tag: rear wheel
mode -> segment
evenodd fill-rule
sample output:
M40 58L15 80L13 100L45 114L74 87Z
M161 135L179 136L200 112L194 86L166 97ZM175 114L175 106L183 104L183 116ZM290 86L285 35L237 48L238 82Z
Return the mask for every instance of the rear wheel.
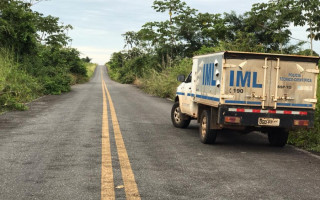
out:
M200 121L199 132L200 139L202 143L207 144L211 144L215 142L217 135L217 130L211 130L210 127L210 122L211 118L210 111L204 110L201 115Z
M179 106L179 102L176 102L173 106L171 112L171 117L173 125L178 128L187 128L190 123L191 119L191 118L181 113L180 107Z
M288 138L289 132L284 129L270 129L268 132L268 139L271 146L282 147L286 145Z

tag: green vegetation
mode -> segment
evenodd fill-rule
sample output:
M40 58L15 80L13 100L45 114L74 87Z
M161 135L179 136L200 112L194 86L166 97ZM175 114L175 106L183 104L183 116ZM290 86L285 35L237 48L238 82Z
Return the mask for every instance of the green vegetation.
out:
M12 109L23 110L27 108L24 103L28 102L44 94L59 94L70 90L70 85L88 80L86 64L89 58L83 60L79 58L80 54L76 49L66 47L71 40L66 34L68 30L72 29L72 25L64 25L59 22L59 18L51 16L46 16L32 10L32 4L40 0L29 1L13 0L1 0L0 5L0 112L5 110Z
M86 75L83 75L75 73L70 73L68 74L71 79L70 85L80 84L83 83L88 82L93 75L97 65L92 63L89 63L85 62L84 64L86 71Z
M316 107L315 122L314 128L309 130L302 129L300 130L291 132L289 136L289 143L302 148L313 151L320 152L320 103L318 103ZM318 102L320 102L320 75L318 78Z
M3 50L0 50L0 104L1 106L0 111L4 109L4 108L11 109L24 110L28 108L23 104L32 100L41 94L43 90L43 88L34 77L30 76L29 74L22 70L20 70L17 64L13 62L12 58L9 57L11 54Z
M180 73L187 75L191 70L191 56L229 50L253 52L276 53L308 55L318 55L313 50L313 40L320 40L320 12L320 2L316 0L305 1L301 0L271 0L267 3L255 3L250 10L242 15L238 15L234 12L226 13L201 13L190 7L184 2L180 0L155 0L152 6L156 12L169 13L167 21L146 22L138 32L130 31L123 34L126 50L114 53L107 64L111 78L122 83L136 83L149 93L163 97L174 98L176 86L180 83L176 82L176 75ZM315 129L294 132L290 139L290 143L310 149L319 151L320 142L318 133L320 128L319 119L320 110L318 105ZM290 25L307 27L309 41L298 40L297 44L292 43ZM310 44L311 49L301 49L306 42Z
M192 59L188 58L185 58L173 67L169 67L160 72L159 72L155 70L151 70L141 79L141 83L140 83L143 90L150 94L161 97L174 99L175 97L176 89L179 84L181 84L176 81L178 75L183 74L186 76L191 72L192 68Z
M93 75L96 68L97 64L87 63L85 64L87 71L87 76L89 80Z

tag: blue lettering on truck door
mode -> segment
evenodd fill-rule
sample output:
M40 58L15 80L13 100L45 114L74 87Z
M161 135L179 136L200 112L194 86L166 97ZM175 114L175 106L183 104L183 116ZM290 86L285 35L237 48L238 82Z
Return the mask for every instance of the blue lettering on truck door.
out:
M236 76L236 87L250 87L251 83L251 74L252 72L248 71L244 72L244 75L242 71L237 71ZM255 88L262 88L262 84L258 84L257 81L257 72L253 72L252 82L252 87ZM234 79L235 71L231 70L230 73L230 82L229 84L230 86L234 86L234 82L235 78Z

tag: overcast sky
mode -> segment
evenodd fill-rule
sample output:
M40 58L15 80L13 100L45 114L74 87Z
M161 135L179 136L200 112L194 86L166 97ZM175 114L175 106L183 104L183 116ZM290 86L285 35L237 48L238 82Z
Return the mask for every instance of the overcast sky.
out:
M72 47L76 48L82 53L82 57L88 56L93 59L93 62L100 64L106 63L109 59L112 53L123 49L124 41L121 35L128 31L138 31L146 22L155 21L161 21L168 18L168 13L156 13L152 8L153 0L46 0L34 5L32 9L47 15L51 15L60 18L60 22L72 25L74 29L68 32L69 36L73 39L72 43ZM190 7L199 10L199 12L219 13L228 12L234 10L237 14L241 14L251 9L251 5L255 3L267 2L267 0L247 0L243 1L237 0L184 0ZM305 30L302 28L292 27L293 37L307 41ZM314 44L315 51L320 52L319 42Z

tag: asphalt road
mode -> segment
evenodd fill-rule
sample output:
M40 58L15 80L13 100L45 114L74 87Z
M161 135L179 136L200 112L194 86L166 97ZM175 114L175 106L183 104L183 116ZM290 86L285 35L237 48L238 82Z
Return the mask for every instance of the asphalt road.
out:
M108 78L104 67L99 65L92 80L88 83L74 86L71 92L58 96L46 96L30 104L30 110L23 112L8 112L0 115L0 200L23 199L135 199L281 199L320 199L320 158L288 146L281 148L270 147L265 136L258 133L244 135L234 132L225 132L218 136L216 145L205 145L200 143L198 136L198 125L193 121L188 129L178 129L171 126L170 111L173 103L168 100L150 96L145 94L134 86L115 83Z

